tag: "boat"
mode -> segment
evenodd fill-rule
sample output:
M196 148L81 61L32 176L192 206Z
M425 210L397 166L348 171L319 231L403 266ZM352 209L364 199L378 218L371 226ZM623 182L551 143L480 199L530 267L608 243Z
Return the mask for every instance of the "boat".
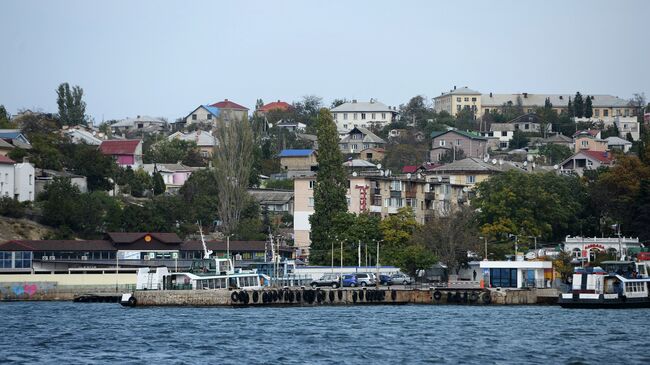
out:
M255 269L251 270L235 269L228 254L225 258L213 257L213 252L208 250L201 228L199 231L204 251L203 259L194 260L188 272L170 272L167 267L147 268L139 268L137 273L136 290L208 290L225 289L234 290L238 289L251 290L260 289L271 286L271 278L267 275L260 273ZM120 302L123 306L133 306L135 302L131 293L122 294Z
M650 308L650 278L648 274L648 261L637 262L633 261L605 261L601 263L602 267L582 268L576 268L572 277L571 293L563 293L559 295L558 304L564 308Z

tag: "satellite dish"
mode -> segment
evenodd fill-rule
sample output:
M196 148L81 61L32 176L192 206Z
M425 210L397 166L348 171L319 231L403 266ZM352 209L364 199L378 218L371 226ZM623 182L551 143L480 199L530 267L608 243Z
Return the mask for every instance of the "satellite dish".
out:
M381 169L382 165L380 164L378 164L376 165L377 169Z
M523 165L525 168L528 164L528 162L526 161L525 162L524 160Z
M492 159L491 163L492 161L492 164L496 164L497 162L497 160L496 159Z
M499 165L503 165L503 161L504 163L503 159L499 159L498 163L499 161Z
M552 167L556 170L560 168L559 167L557 164Z
M412 175L411 173L407 173L407 178L410 179L411 179Z
M380 176L384 176L384 171L383 170L379 170L379 172Z
M467 187L463 187L462 191L463 189L463 192L468 192L469 190L469 188Z
M358 174L356 171L352 173L353 178L354 177L357 177L358 175Z
M419 172L417 175L417 179L421 179L422 177L422 176Z
M536 166L535 162L533 162L532 165L533 168L537 167Z
M437 178L438 182L442 182L442 176L437 176Z
M528 161L531 162L533 161L534 157L532 155L528 155L527 158Z
M386 170L386 176L391 176L391 170Z
M487 156L482 160L487 163L489 161L489 157Z

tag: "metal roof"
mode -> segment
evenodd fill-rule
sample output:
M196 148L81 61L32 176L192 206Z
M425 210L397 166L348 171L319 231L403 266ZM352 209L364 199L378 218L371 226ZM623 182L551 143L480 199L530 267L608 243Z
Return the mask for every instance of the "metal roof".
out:
M311 155L315 151L312 149L285 149L280 152L279 157L306 157Z
M523 107L529 107L538 106L543 107L548 97L554 107L568 107L569 98L573 101L575 95L565 94L535 94L527 93L526 95L522 94L485 94L481 95L481 103L482 107L499 107L509 102L516 106L517 101L517 97L520 97ZM592 107L625 107L629 105L628 101L612 95L589 95L593 97L592 102ZM582 98L586 98L585 94Z
M461 88L454 89L449 91L451 92L444 93L436 98L438 98L449 95L481 95L481 93L475 90L467 88L468 87L463 87Z
M341 139L339 143L358 142L363 143L367 143L386 144L386 141L381 138L369 130L363 127L355 127L350 131L348 132L346 136ZM355 139L351 139L352 134L359 134L359 133L363 135L363 137L361 140Z

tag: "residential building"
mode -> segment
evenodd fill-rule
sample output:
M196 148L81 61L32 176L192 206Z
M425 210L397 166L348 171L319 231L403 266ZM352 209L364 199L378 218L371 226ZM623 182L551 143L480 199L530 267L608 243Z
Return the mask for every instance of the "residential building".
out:
M559 173L575 173L581 176L583 175L585 170L595 170L602 166L612 166L615 161L614 157L610 152L606 151L581 150L559 164Z
M0 139L0 155L5 156L15 148L12 144L2 139Z
M264 105L256 110L255 113L258 115L262 116L266 116L269 112L273 111L277 111L284 112L289 110L293 107L289 103L279 100L275 101L277 102L272 102Z
M119 166L124 168L129 167L136 169L142 165L142 140L137 139L135 140L110 140L102 141L99 147L102 154L113 157Z
M371 148L382 148L386 145L386 141L376 135L369 130L363 127L354 127L340 140L339 147L344 154L358 154L363 150Z
M619 132L619 137L622 138L627 139L629 134L634 142L640 140L640 126L638 121L636 117L615 117L614 122Z
M0 129L0 139L12 145L17 148L26 149L31 149L32 147L30 143L24 134L18 129Z
M90 145L99 146L104 139L106 139L102 137L105 137L103 133L92 132L84 129L74 128L63 131L64 135L68 136L73 143L78 144L85 144Z
M281 168L286 171L316 171L318 164L316 151L312 149L286 149L281 151L279 155Z
M607 151L607 141L600 139L601 134L600 131L594 130L577 131L573 136L574 140L574 151L577 152L584 150L598 151L602 152Z
M184 122L186 126L196 123L211 124L209 125L215 124L220 115L220 110L216 107L208 105L200 105L186 116L184 119Z
M217 139L213 136L211 131L196 130L188 133L176 132L167 137L169 141L176 139L188 142L194 142L197 146L202 157L204 158L208 158L212 157L214 153L214 149L217 143Z
M381 128L397 120L398 114L396 107L391 107L373 99L368 102L358 102L355 100L340 105L330 110L340 133L346 133L356 127L370 128L372 127Z
M294 214L294 191L290 190L268 189L248 189L249 194L259 203L261 208L271 213L282 214Z
M143 164L142 167L145 172L152 176L157 172L162 176L166 188L166 192L173 193L177 192L189 178L193 172L202 168L191 167L184 165L181 162L169 164L163 163L157 163Z
M276 125L276 127L281 128L283 128L296 133L301 132L302 132L306 129L306 125L303 123L298 122L294 121L290 121L280 120Z
M453 89L434 98L434 110L439 113L444 111L454 116L462 110L470 110L474 112L474 116L476 117L480 116L481 106L481 93L477 91L464 87L457 89L455 85Z
M35 187L34 196L38 196L44 190L46 186L50 183L57 177L61 177L70 179L70 184L77 187L82 194L88 192L87 182L87 178L84 176L71 173L67 171L59 171L53 170L36 168L35 171Z
M483 158L487 153L487 139L483 137L470 132L455 130L450 130L439 132L432 132L431 136L432 140L432 148L430 152L430 162L440 162L444 155L449 151L453 153L458 153L461 149L464 153L465 157Z
M227 122L230 121L241 121L248 117L248 108L226 99L212 104L209 106L218 108L222 119Z
M5 156L0 156L0 197L6 197L13 198L21 202L28 201L33 201L35 197L35 182L34 178L35 174L34 166L26 161L19 163Z
M380 147L375 147L377 148L369 148L359 151L359 159L362 159L368 161L374 161L378 162L383 160L385 155L385 149Z
M491 147L493 149L501 149L501 150L509 148L509 143L512 139L514 135L515 127L513 124L503 123L492 123L489 132L481 132L481 135L489 140L488 147Z
M566 236L564 244L564 251L570 254L575 259L582 262L590 262L595 261L597 253L607 254L627 256L629 248L638 248L642 246L638 238L626 237L624 236L620 237L595 237L591 238L578 236L574 237Z
M565 146L571 149L573 149L573 139L569 137L562 135L564 134L557 133L546 138L539 140L538 145L541 146L549 144L553 144Z
M139 115L135 118L126 118L111 125L111 129L114 134L120 134L125 135L128 133L138 132L145 133L155 133L167 131L169 127L168 123L164 120L148 116L141 116Z
M616 137L612 136L614 137L609 137L605 139L607 142L607 146L609 150L618 150L623 152L624 153L628 153L631 148L633 144L629 141L621 138L620 137Z

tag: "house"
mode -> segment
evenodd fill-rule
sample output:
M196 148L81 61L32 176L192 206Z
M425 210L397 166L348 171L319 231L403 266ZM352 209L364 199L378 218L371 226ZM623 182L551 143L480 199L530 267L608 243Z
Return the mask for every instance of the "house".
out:
M291 190L267 189L248 189L249 194L258 202L263 210L266 209L269 213L290 214L292 215L294 211L294 192Z
M23 133L18 129L0 129L0 139L18 148L27 149L31 149L32 147L30 143Z
M83 143L84 144L99 146L104 139L104 134L102 133L91 132L86 130L77 128L67 129L62 133L67 136L71 139L72 143L79 144Z
M636 117L622 117L618 116L620 117L615 117L614 122L619 132L619 137L627 139L628 135L630 135L633 141L638 141L640 138L640 126L638 121Z
M135 118L127 118L110 125L111 129L114 134L120 134L124 135L128 133L138 132L147 133L154 133L167 131L170 127L166 121L159 118L155 118L148 116L141 116L139 115Z
M296 138L299 140L309 143L314 150L318 150L318 140L316 135L301 133L296 133Z
M607 151L607 141L600 139L601 131L593 130L577 131L573 136L574 140L574 151L578 152L582 150L601 151Z
M220 115L220 110L216 107L208 105L200 105L186 116L184 119L184 124L187 126L196 123L214 124Z
M5 156L15 148L12 144L2 139L0 139L0 155Z
M431 135L432 141L432 148L430 152L430 162L440 162L445 154L451 152L457 155L461 149L466 157L483 158L487 153L487 138L469 132L457 130L449 130L441 132L433 131Z
M510 124L515 126L515 130L519 130L525 133L540 133L544 134L552 131L552 126L550 123L546 123L535 113L527 113L511 120L505 123Z
M509 148L509 142L513 137L515 129L516 131L515 125L507 123L492 123L489 132L481 132L481 135L489 140L495 142L489 143L491 148L495 149L505 149Z
M639 238L625 237L610 237L583 237L579 236L573 237L567 236L563 246L563 250L571 255L572 258L580 262L588 262L595 261L597 253L606 253L611 254L616 257L620 252L624 258L630 249L642 247Z
M264 105L259 108L255 111L255 113L261 116L266 116L269 112L273 111L277 111L284 112L288 111L292 108L291 104L288 103L280 100L275 101L277 102L272 102Z
M33 201L35 197L35 189L34 177L35 173L34 166L26 161L19 163L5 156L0 156L0 197L7 197L15 199L21 202L28 201Z
M279 155L281 168L286 171L316 171L318 164L316 151L312 149L286 149L281 151Z
M332 115L339 131L342 133L346 133L356 127L370 128L371 127L381 128L397 120L398 115L397 108L388 106L378 101L372 99L368 102L357 102L357 100L352 100L352 102L347 102L331 109Z
M110 140L102 141L99 147L102 154L113 157L119 166L125 168L130 166L131 168L136 169L142 165L142 140L137 139L135 140Z
M614 157L610 152L606 151L581 150L568 158L559 165L560 168L559 173L575 173L581 176L583 175L585 170L595 170L602 166L612 166L615 161Z
M217 142L216 138L213 136L211 131L196 130L188 133L176 132L167 137L169 141L176 139L188 142L194 142L198 146L201 156L205 158L209 158L213 156L215 145L216 147Z
M573 139L569 137L563 135L563 134L558 133L556 134L543 139L539 140L539 145L541 146L551 144L560 145L573 149Z
M628 153L632 146L632 142L626 140L618 137L613 136L605 139L607 142L607 146L609 150L617 150L621 151L624 153Z
M354 127L340 140L339 147L344 154L358 154L363 150L371 148L382 148L386 145L386 141L376 135L369 130L363 127Z
M298 122L294 121L290 121L280 120L276 125L276 127L281 128L283 128L293 132L301 132L305 130L306 126L305 124Z
M53 170L36 168L35 171L35 196L37 196L44 190L46 186L54 180L54 178L59 177L70 179L71 185L76 186L82 194L88 192L87 183L87 178L84 176L71 173L67 171L59 171Z
M227 122L236 120L241 121L248 117L248 108L226 99L212 104L209 106L217 108L220 112L222 119Z
M384 159L385 153L385 149L380 147L375 147L377 148L370 148L364 149L359 152L359 157L357 158L362 159L368 161L381 161Z
M199 168L186 166L179 162L174 164L158 163L151 163L142 165L143 170L152 176L157 172L161 175L166 187L166 192L174 193L180 189L189 178L192 173Z

